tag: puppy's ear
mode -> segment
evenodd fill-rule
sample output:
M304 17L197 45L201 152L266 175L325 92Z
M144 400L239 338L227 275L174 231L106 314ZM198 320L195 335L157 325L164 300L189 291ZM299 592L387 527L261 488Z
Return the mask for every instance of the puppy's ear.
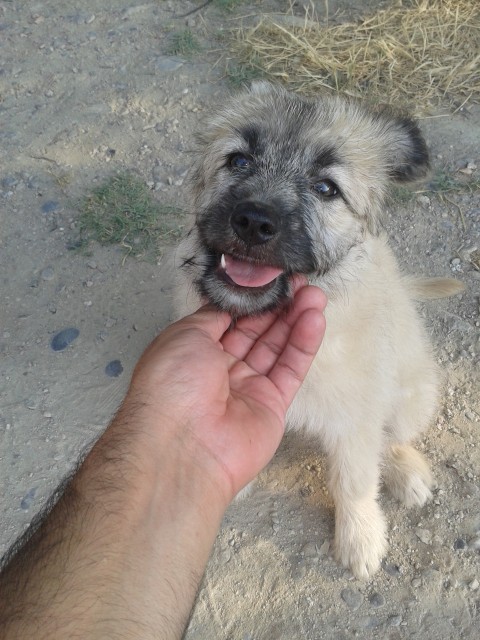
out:
M424 139L416 123L411 119L404 117L394 117L388 121L386 129L386 140L387 172L390 178L397 182L410 182L425 178L428 174L430 166L428 150Z

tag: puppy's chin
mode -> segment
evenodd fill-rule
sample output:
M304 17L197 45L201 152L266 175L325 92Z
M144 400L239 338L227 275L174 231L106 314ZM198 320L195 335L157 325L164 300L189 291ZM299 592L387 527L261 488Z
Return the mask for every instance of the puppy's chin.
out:
M265 312L282 309L291 302L291 289L289 277L283 273L270 283L260 287L252 287L240 286L222 277L216 271L207 271L197 283L201 295L220 310L228 312L234 318L259 315Z

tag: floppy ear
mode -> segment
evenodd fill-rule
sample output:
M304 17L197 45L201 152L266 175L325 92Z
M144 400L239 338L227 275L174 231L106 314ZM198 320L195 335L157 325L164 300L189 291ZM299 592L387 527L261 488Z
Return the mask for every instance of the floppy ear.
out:
M418 180L427 176L430 168L428 150L424 139L416 123L408 118L393 117L389 122L386 129L386 143L387 173L390 178L397 182L408 182Z

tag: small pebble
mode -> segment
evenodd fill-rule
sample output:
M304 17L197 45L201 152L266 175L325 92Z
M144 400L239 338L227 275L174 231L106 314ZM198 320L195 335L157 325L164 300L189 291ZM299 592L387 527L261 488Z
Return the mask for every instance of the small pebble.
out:
M378 620L377 620L371 616L364 616L359 618L355 626L359 629L372 629L378 626Z
M415 532L418 538L425 544L430 545L432 540L432 535L430 531L425 529L419 528L417 528Z
M40 274L41 278L45 281L49 281L53 279L54 277L54 271L53 267L49 266L42 270Z
M123 367L120 361L121 360L113 360L106 365L105 370L105 374L109 377L119 377L123 371Z
M30 177L27 182L27 187L30 189L39 189L40 187L40 180L36 177Z
M52 200L48 200L42 204L41 209L43 213L51 213L59 210L60 208L60 203L57 201Z
M27 398L24 403L26 407L27 408L31 410L35 410L40 408L40 403L41 405L42 398L38 396L34 396Z
M418 588L421 586L422 582L420 578L413 578L411 582L411 586L416 589L417 588Z
M391 564L384 564L383 567L384 571L389 575L393 577L399 577L401 574L401 567L397 565Z
M307 568L306 564L304 560L300 560L292 570L292 578L297 580L305 578L305 577L307 573Z
M144 4L136 5L126 8L123 12L123 18L126 19L130 17L131 16L144 11L152 6L152 3L148 4Z
M328 555L330 547L330 543L328 539L326 539L322 544L318 550L319 555L322 556Z
M318 553L317 547L316 547L315 543L311 542L307 542L303 547L302 550L302 554L306 557L316 557Z
M357 610L361 606L363 599L362 593L351 588L346 588L341 591L341 598L349 608L353 610Z
M18 180L14 177L7 176L1 180L1 185L4 189L9 190L13 188L18 184Z
M390 616L387 620L387 623L389 627L399 627L402 621L402 617L399 615L392 615L394 616Z
M462 550L466 548L468 546L467 545L466 541L461 538L458 538L454 543L454 549L457 550Z
M428 209L430 207L431 203L430 198L427 196L423 195L419 195L418 197L417 195L417 200L422 207L426 209Z
M80 239L74 239L76 240L71 239L67 240L67 241L65 245L66 249L70 251L74 251L78 249L82 246L82 242L84 242ZM62 231L62 229L60 226L59 230Z
M156 70L162 72L168 72L172 73L176 71L183 66L184 63L181 59L173 57L160 56L156 58L154 64Z
M424 582L433 583L437 583L441 582L442 577L440 572L436 569L432 568L426 568L426 569L422 571L422 578Z
M474 591L478 590L478 589L480 585L479 581L476 578L469 583L469 585L468 585L470 590Z
M480 550L480 535L479 537L473 538L469 543L469 548L475 550Z
M77 338L79 334L79 330L75 328L68 328L61 331L54 336L51 342L51 348L55 351L62 351L67 347Z
M377 592L372 594L369 598L370 603L373 607L378 608L383 607L385 604L385 599L383 595Z
M230 561L232 554L230 547L226 546L222 547L219 553L218 557L219 563L223 565L228 563Z
M25 511L29 509L34 499L36 492L37 489L34 487L29 490L22 499L20 505L22 510L26 510Z

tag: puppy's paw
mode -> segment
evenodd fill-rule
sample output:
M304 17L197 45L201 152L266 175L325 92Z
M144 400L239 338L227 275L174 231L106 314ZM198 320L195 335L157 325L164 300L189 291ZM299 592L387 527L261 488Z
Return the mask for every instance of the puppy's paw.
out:
M433 480L430 473L428 476L418 473L412 473L404 484L397 484L391 491L394 496L408 507L418 506L422 506L432 498L431 488L433 488Z
M408 507L417 506L423 506L426 502L432 498L431 490L435 487L435 483L426 460L422 455L409 445L396 445L391 447L391 451L387 462L388 466L385 472L385 483L393 496Z
M336 511L335 526L335 532L334 553L336 560L344 566L350 569L357 578L364 580L369 578L379 569L381 561L385 554L387 547L385 519L377 503L373 499L371 503L360 508L356 507L348 511L344 508Z

